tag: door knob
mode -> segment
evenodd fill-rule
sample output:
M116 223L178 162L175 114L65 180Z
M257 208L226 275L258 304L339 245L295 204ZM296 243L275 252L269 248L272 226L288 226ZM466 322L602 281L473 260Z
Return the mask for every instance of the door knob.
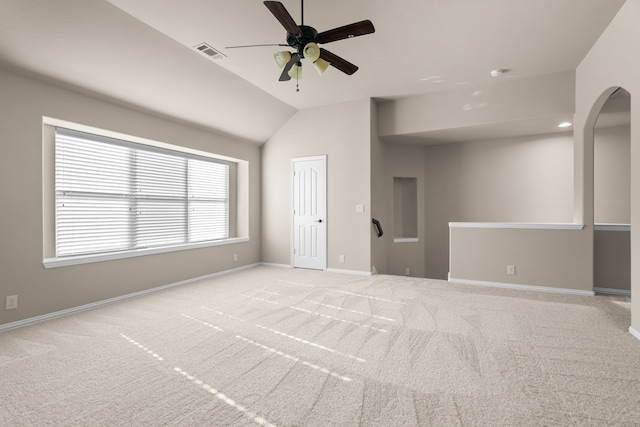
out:
M322 219L317 219L319 220L315 220L314 222L322 223Z

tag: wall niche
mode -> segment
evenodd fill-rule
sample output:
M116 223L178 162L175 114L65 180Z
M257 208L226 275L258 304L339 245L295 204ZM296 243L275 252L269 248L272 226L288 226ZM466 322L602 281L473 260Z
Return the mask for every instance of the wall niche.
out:
M393 216L394 220L393 225L393 231L394 241L401 241L405 239L417 240L418 236L417 193L417 178L413 177L393 177L393 189L394 205Z

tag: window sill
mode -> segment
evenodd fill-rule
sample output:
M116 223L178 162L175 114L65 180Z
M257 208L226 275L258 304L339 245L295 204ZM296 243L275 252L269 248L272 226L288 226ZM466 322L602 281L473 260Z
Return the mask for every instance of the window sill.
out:
M394 243L412 243L419 242L419 238L417 237L394 237L393 240Z
M242 243L250 241L250 237L237 237L215 241L156 248L143 249L132 251L127 251L101 254L77 256L46 258L42 261L45 268L55 268L97 262L114 260L149 255L194 249Z

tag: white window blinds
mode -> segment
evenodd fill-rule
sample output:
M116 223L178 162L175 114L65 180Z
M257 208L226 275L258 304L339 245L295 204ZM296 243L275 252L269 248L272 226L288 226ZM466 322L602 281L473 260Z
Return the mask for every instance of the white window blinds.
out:
M55 180L56 202L56 257L82 255L180 245L229 238L229 184L229 166L226 162L179 152L62 128L56 128Z

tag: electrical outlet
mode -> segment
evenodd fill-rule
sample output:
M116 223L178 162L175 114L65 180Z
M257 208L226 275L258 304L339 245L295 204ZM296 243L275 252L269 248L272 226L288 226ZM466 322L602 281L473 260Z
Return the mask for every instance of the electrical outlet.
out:
M238 257L237 253L234 253L233 256L233 261L236 262L238 261Z
M410 268L405 268L405 275L409 276L410 274Z
M5 309L7 310L16 309L17 307L18 301L18 297L17 295L13 295L11 296L6 296Z
M344 255L340 255L339 257L339 261L340 263L344 263L345 261L345 257Z
M514 275L516 274L515 270L515 266L513 265L507 265L507 274L510 275Z

